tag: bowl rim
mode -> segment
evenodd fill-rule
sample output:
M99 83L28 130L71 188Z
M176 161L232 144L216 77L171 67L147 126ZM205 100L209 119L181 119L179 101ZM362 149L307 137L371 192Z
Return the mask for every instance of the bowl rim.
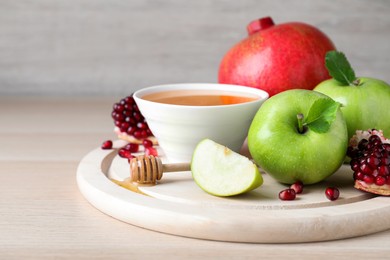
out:
M200 109L221 108L226 107L245 106L251 104L259 103L263 102L269 98L269 93L263 90L247 86L230 84L210 83L176 83L172 84L167 84L155 85L139 89L133 93L133 98L135 99L136 103L140 102L144 102L146 104L150 104L157 105L162 107L183 108ZM217 105L219 106L212 105L202 106L190 105L186 105L168 104L142 99L143 95L165 91L170 90L179 90L177 89L192 90L222 90L227 92L236 93L246 93L255 95L259 97L258 99L252 101L241 103L233 104ZM229 87L226 90L225 87Z

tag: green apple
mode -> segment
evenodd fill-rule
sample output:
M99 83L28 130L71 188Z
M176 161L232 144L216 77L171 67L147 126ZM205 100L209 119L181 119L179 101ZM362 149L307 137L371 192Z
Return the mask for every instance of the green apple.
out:
M348 143L347 126L340 109L340 104L323 94L313 91L296 89L282 92L265 101L256 114L249 129L248 136L248 146L250 153L257 164L278 181L282 183L289 184L300 181L307 185L319 182L336 172L342 164L346 153Z
M357 78L349 63L343 54L339 52L328 52L326 56L326 64L330 74L334 78L321 82L314 90L325 94L342 104L341 110L347 123L349 138L353 136L357 130L379 129L383 130L385 136L390 136L390 87L386 82L376 79L365 77Z
M194 151L191 163L191 169L193 178L199 187L208 193L217 196L231 196L250 191L262 185L263 179L256 165L246 157L239 154L222 145L215 142L209 139L204 139L198 143Z

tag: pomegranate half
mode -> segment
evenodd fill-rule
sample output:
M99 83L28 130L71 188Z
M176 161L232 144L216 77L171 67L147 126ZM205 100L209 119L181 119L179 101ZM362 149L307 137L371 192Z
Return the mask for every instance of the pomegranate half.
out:
M318 29L310 25L298 22L292 22L275 25L271 17L266 17L251 22L247 27L248 37L231 48L225 55L220 63L218 79L219 83L242 85L261 89L266 91L272 96L285 90L298 88L312 90L316 85L330 77L325 66L325 55L328 51L336 49L331 40L322 32Z
M355 188L368 192L380 195L390 196L390 140L386 138L381 130L370 129L366 131L357 130L355 135L350 140L347 155L351 158L350 165L354 173L353 175L355 182Z

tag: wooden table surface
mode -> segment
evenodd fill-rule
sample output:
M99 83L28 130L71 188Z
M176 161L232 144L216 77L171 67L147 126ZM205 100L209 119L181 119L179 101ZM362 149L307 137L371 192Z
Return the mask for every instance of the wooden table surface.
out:
M257 244L231 243L201 240L170 235L147 230L121 222L102 213L89 204L79 192L76 182L76 170L79 162L83 156L107 139L115 139L110 115L112 105L118 98L100 97L0 97L0 259L56 259L60 258L83 259L151 259L155 258L170 259L258 259L262 256L266 259L282 259L295 256L301 259L384 259L390 255L390 230L362 237L318 243L292 244Z

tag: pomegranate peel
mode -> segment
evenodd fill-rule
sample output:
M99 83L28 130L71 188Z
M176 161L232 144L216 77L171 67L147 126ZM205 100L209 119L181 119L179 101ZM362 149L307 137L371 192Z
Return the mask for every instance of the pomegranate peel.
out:
M354 187L357 189L371 193L379 195L388 196L390 196L390 185L386 184L382 186L379 186L375 184L366 184L364 181L356 180L355 181Z

